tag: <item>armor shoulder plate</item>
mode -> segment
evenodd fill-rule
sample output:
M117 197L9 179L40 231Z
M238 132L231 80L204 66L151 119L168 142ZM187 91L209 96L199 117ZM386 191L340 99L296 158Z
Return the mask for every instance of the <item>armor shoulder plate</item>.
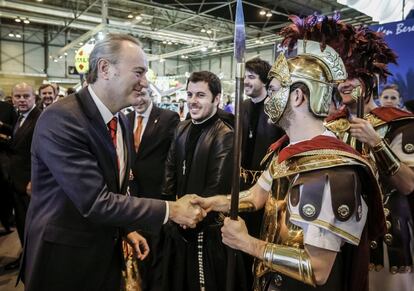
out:
M290 192L290 204L295 207L299 204L299 213L302 218L307 221L312 221L317 219L323 207L330 206L322 206L326 180L329 184L331 193L331 201L332 209L336 219L343 222L349 220L357 210L356 218L358 222L362 218L361 191L361 184L357 172L350 167L345 166L304 173L299 174L298 178L293 182Z
M300 201L299 203L299 213L302 218L307 221L312 221L318 218L322 207L322 202L326 179L325 171L311 171L313 172L304 173L300 174L292 186L293 189L296 188L297 191L293 190L292 195L301 195L296 199ZM295 202L295 197L292 197L291 202ZM300 192L298 186L303 186Z
M335 216L339 221L346 221L351 218L356 209L357 211L356 218L358 222L361 218L362 213L361 196L361 185L359 177L356 171L349 167L337 167L328 171L328 178L330 186L332 201L332 209Z

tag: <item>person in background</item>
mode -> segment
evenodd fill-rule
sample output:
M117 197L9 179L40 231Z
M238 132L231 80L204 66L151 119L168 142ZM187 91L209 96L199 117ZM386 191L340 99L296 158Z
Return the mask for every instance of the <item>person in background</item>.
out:
M137 104L133 107L134 111L130 112L127 116L130 126L130 130L134 137L134 153L131 166L132 174L130 178L130 189L131 195L138 197L157 199L164 199L161 193L164 176L166 158L173 138L174 132L180 120L178 114L174 111L158 108L151 98L151 92L149 88L142 88L141 92L138 97ZM155 272L161 259L160 256L162 252L158 247L160 239L160 232L155 230L148 226L139 231L147 240L151 250L148 258L141 262L138 262L138 269L142 279L141 287L143 291L148 290L156 290L161 278L161 272Z
M57 95L55 87L51 84L42 84L39 88L38 90L40 99L39 109L42 111L47 107L57 100Z
M36 106L35 101L35 95L33 87L25 83L19 83L13 87L12 94L15 105L16 104L19 114L16 122L14 125L10 147L9 157L10 167L9 173L13 195L16 226L20 241L23 247L24 240L25 222L31 195L31 145L36 124L41 112ZM19 267L20 259L5 266L6 269L13 269Z
M397 85L396 84L392 84L390 85L386 85L380 95L379 98L380 105L384 107L391 107L400 108L401 106L401 98L399 90Z

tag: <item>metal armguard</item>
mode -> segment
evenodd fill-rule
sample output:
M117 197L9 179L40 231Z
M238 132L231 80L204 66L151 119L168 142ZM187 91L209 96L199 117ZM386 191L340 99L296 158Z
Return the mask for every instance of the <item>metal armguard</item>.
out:
M241 212L253 212L257 210L255 206L252 202L248 201L240 201L242 199L247 197L251 194L250 190L246 190L239 193L239 203L238 211ZM231 200L231 195L228 195L226 199ZM230 211L229 209L228 211Z
M392 176L396 174L400 168L401 164L399 159L389 146L385 141L386 140L381 139L379 143L373 147L372 146L372 151L375 159L378 170L383 174L390 176Z
M312 268L309 256L304 249L297 248L280 245L269 243L267 243L263 254L264 260L264 265L273 271L278 272L282 274L290 277L294 279L315 287L316 285Z

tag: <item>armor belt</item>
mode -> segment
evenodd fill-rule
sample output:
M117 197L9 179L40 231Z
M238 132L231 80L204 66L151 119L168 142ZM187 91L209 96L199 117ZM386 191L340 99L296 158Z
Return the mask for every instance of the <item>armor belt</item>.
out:
M400 194L395 190L385 194L384 205L384 211L386 216L387 232L382 238L371 242L371 261L370 270L374 270L378 271L382 269L384 265L383 248L384 242L388 252L390 271L392 273L401 273L410 272L413 266L411 246L410 245L410 225L413 225L413 222L407 196Z

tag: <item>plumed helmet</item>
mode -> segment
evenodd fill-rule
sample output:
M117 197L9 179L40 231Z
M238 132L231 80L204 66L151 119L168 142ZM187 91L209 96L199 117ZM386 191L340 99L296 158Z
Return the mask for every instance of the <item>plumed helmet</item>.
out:
M315 116L324 117L328 116L329 107L332 97L333 90L337 83L345 80L347 76L346 70L344 64L336 51L327 45L322 52L319 42L298 40L298 52L297 56L287 59L282 52L276 60L268 74L269 80L276 78L281 84L281 89L269 98L265 106L265 112L274 124L279 120L287 106L289 97L290 87L293 83L302 82L309 88L309 101L310 109Z
M385 83L388 76L393 74L388 70L388 63L397 63L397 56L385 41L382 33L373 31L365 26L355 27L340 20L340 13L335 13L330 17L315 14L302 18L294 15L288 16L292 23L281 30L280 35L284 38L282 44L292 50L299 39L310 40L319 42L322 50L328 45L338 52L345 65L349 78L359 78L364 82L366 90L366 96L370 96L373 88L376 84L378 76L379 81Z

